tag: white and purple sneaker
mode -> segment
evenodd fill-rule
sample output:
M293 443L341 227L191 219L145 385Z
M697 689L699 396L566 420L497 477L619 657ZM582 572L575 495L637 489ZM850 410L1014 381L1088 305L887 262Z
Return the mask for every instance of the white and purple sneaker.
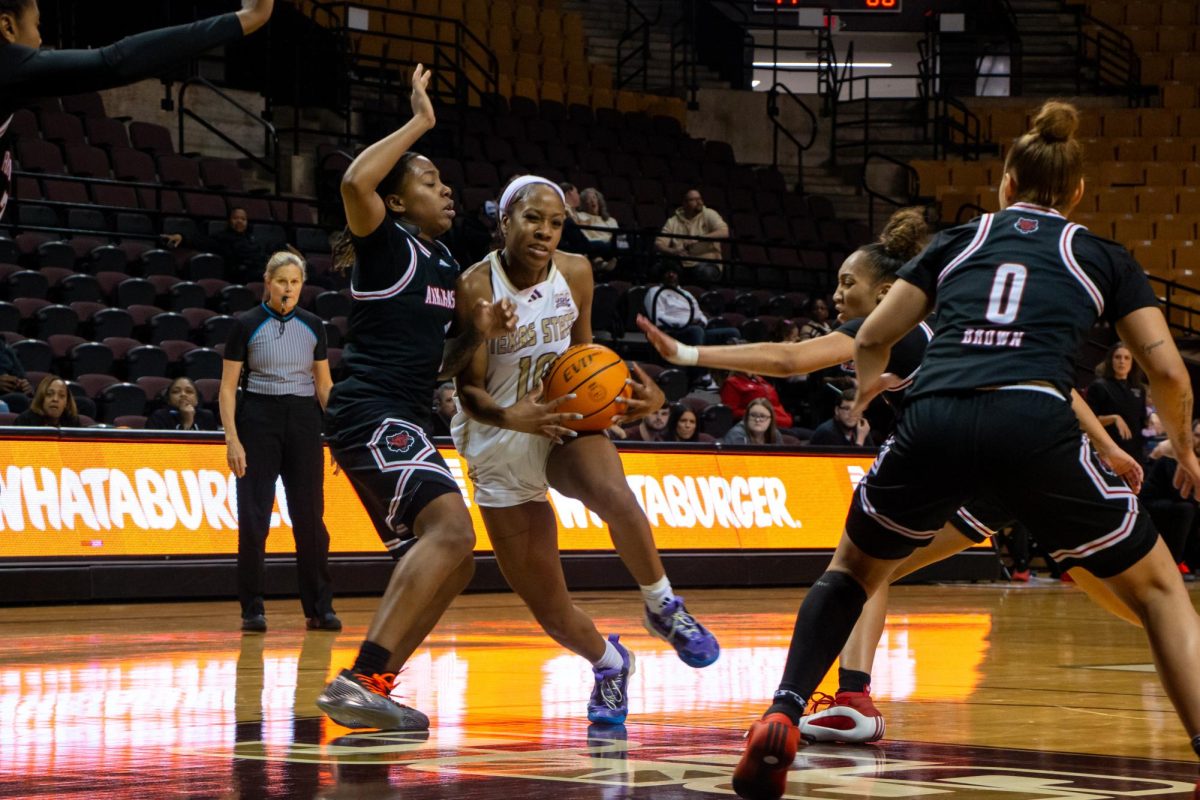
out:
M588 720L593 723L616 725L624 722L628 713L628 681L635 671L635 656L618 642L620 636L613 634L607 638L622 656L622 667L612 669L600 670L593 668L595 682L588 705Z
M676 596L659 612L651 611L649 607L645 607L644 624L648 632L670 644L684 663L693 668L702 668L713 664L719 658L720 648L716 638L687 612L682 598Z

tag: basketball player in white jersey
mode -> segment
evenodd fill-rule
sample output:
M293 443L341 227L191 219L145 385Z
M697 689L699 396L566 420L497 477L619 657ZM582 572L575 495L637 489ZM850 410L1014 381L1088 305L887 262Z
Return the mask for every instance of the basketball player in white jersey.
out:
M570 415L555 410L564 399L542 403L541 374L568 346L592 342L590 315L593 287L590 261L581 256L556 252L566 215L563 191L549 180L526 175L511 182L500 198L500 226L505 246L465 272L456 288L458 309L470 309L479 297L493 303L504 297L513 303L518 318L515 332L482 346L457 380L460 411L451 424L455 444L468 463L468 471L498 564L510 585L521 597L548 635L592 664L595 680L587 718L596 723L621 724L628 711L627 683L634 670L634 656L612 635L603 638L589 617L572 603L561 567L555 514L546 497L548 486L587 505L608 524L616 549L641 588L646 604L644 623L649 631L670 643L684 662L696 668L712 664L720 654L716 639L687 612L681 599L673 595L651 536L650 526L628 485L615 446L603 435L578 435L562 425ZM633 397L624 403L621 421L637 420L662 406L664 395L641 369L634 366Z

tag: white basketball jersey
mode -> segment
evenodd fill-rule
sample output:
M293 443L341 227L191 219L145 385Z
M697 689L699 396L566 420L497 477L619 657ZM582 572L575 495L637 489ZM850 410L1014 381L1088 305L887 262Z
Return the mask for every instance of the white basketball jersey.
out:
M512 301L517 319L517 328L506 336L487 341L488 361L485 388L500 406L506 407L514 404L529 392L555 359L570 346L572 328L578 317L578 310L566 279L552 262L545 280L520 291L513 286L501 264L497 250L489 254L494 304L506 299Z

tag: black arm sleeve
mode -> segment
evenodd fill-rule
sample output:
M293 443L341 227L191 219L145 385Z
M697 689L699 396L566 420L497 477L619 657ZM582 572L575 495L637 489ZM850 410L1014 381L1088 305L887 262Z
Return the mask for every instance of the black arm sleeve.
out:
M187 60L215 47L236 41L244 34L236 14L231 13L183 25L155 30L128 37L105 47L93 50L33 50L15 45L0 47L0 95L19 99L97 91L154 76L166 68Z

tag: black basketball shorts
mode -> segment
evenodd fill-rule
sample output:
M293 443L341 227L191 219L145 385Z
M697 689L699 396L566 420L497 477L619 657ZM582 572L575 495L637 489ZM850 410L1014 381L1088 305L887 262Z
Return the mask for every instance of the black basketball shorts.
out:
M967 538L976 543L983 543L1002 529L1011 526L1015 520L1012 513L1001 504L989 497L970 499L966 504L955 511L949 521L954 528Z
M847 521L847 534L860 549L877 558L898 559L927 544L964 502L977 497L992 498L1026 526L1047 553L1064 567L1082 566L1100 578L1116 575L1143 558L1154 545L1158 535L1129 487L1102 464L1081 432L1068 402L1055 391L1038 387L1016 387L1004 390L916 398L906 408L895 435L884 445L870 471L857 487Z
M385 418L364 442L331 443L332 454L356 491L386 548L398 560L415 541L413 530L414 522L422 510L442 494L462 493L444 460L419 425L399 418Z

